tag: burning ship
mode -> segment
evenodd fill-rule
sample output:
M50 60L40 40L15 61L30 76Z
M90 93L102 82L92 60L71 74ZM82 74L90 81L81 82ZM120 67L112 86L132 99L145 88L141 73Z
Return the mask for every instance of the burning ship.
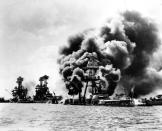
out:
M95 28L91 28L84 31L73 36L69 37L68 44L60 49L60 53L61 57L58 61L60 68L60 74L62 77L69 95L72 97L78 95L78 100L68 100L64 103L77 103L84 104L88 101L92 101L90 103L96 104L119 105L134 105L131 97L125 97L125 100L116 100L109 99L114 95L117 87L119 90L124 87L128 91L126 92L131 92L132 85L135 87L134 92L134 98L138 98L146 95L151 93L155 90L160 88L162 83L162 71L159 64L156 60L157 56L161 56L160 46L162 41L159 38L159 32L157 27L154 22L150 19L142 16L137 12L131 11L127 11L122 13L116 18L108 19L101 27Z
M76 75L75 75L71 78L69 82L66 82L66 86L69 90L69 95L73 95L78 93L79 98L77 99L67 99L65 100L65 104L84 105L97 105L116 106L134 106L134 101L130 97L125 99L110 99L109 95L108 95L110 91L108 90L115 87L112 86L116 86L117 82L119 78L118 75L115 75L111 73L113 71L109 71L111 72L105 74L103 73L101 77L99 74L99 72L103 69L99 68L99 62L92 53L92 55L88 56L88 61L87 66L83 68L84 72L83 77L81 82L80 78ZM91 91L90 92L89 98L86 98L87 95L86 95L88 87ZM85 85L84 93L82 97L81 93L82 94L81 86ZM109 83L106 83L106 81L104 81L103 77L106 77ZM109 86L107 89L106 86ZM116 70L118 69L113 69ZM110 85L105 85L108 84Z

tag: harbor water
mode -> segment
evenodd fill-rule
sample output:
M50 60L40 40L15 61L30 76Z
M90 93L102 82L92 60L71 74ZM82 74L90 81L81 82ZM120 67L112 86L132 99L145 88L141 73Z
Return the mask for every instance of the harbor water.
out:
M0 103L0 131L105 131L109 130L116 131L155 131L162 130L162 106L138 107L117 107L95 106L77 106L71 105L49 104L29 104L3 103L5 104Z

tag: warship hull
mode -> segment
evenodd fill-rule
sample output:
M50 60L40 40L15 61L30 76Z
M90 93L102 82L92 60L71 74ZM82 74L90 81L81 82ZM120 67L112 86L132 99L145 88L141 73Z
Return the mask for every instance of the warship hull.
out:
M134 100L129 99L131 100L96 100L86 99L85 102L80 102L79 99L66 99L64 103L62 104L69 105L90 105L95 106L93 105L98 106L108 106L123 107L134 107L135 105L133 101Z
M134 107L135 105L133 100L131 99L127 100L99 100L99 101L98 105L111 106L124 107Z
M52 103L52 100L38 100L40 101L35 101L32 103L50 103L48 104Z

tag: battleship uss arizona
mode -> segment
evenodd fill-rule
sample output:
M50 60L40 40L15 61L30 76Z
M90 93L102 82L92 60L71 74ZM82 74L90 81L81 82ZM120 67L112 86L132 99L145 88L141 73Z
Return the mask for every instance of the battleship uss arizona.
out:
M91 105L114 106L123 106L130 107L135 106L134 100L133 99L129 97L125 97L125 99L110 99L109 94L108 96L107 90L101 90L104 88L102 82L102 81L99 75L97 75L97 73L99 69L98 62L93 55L89 58L89 60L86 67L84 69L85 76L84 77L85 87L83 96L81 96L81 92L82 92L79 87L82 85L81 81L79 81L77 76L73 76L73 77L70 81L66 87L68 87L69 91L68 95L73 95L76 89L79 93L78 94L79 98L77 99L65 99L65 101L63 102L66 106L67 104L74 105ZM111 75L113 77L108 76L108 77L112 84L112 86L114 86L119 78L115 76ZM91 87L91 93L90 98L86 98L87 89L90 85ZM115 80L115 82L112 81ZM111 86L110 84L109 86Z
M66 99L61 103L64 103L66 105L70 104L71 105L90 105L115 106L125 107L142 106L150 106L154 105L154 102L150 100L146 99L145 100L135 99L133 98L134 90L134 86L131 90L131 97L126 96L121 99L122 98L114 99L110 99L110 98L107 92L102 90L102 83L101 79L99 75L97 75L97 70L98 72L99 68L97 61L93 55L89 58L89 60L86 67L84 68L85 74L84 80L85 84L85 87L83 96L81 96L81 92L82 92L79 87L83 84L78 80L77 76L73 76L73 77L68 84L67 86L69 90L69 95L73 95L75 91L75 90L79 90L78 93L79 98L78 99L74 98L76 99L69 98L71 99ZM90 98L86 98L86 95L87 89L90 85L92 90L91 93ZM115 76L112 75L108 77L111 83L112 79L113 80L117 81L119 78ZM110 84L109 86L111 86ZM162 106L162 103L161 104Z

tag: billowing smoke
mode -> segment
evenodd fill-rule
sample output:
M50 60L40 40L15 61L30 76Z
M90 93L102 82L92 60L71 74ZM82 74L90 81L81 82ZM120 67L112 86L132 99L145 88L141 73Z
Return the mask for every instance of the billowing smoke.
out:
M127 21L125 24L125 32L128 37L130 40L131 41L136 43L136 47L134 50L133 54L134 58L132 63L130 67L125 71L126 74L134 76L135 75L142 75L145 71L146 70L150 60L150 57L155 50L156 50L160 43L157 33L157 29L152 21L149 21L149 19L143 19L139 14L135 13L126 12L124 15L125 20ZM130 23L134 24L132 25L128 24Z
M28 92L27 96L28 95L29 96L33 96L34 92L33 88L34 89L35 89L36 83L33 81L29 81L24 83L24 87L27 88Z
M84 85L85 79L87 74L86 69L87 65L91 60L92 57L96 64L100 71L94 73L100 75L102 85L104 89L108 95L112 95L116 87L124 88L129 91L131 90L132 86L135 87L135 97L148 94L158 88L162 82L162 77L159 72L149 66L153 54L160 45L160 41L158 37L158 31L154 23L151 19L143 17L138 13L130 11L125 12L120 14L118 18L113 19L109 19L100 29L96 29L84 32L75 36L69 38L69 46L61 48L60 54L63 56L59 59L60 69L60 73L63 77L66 87L69 91L69 94L77 94L81 92Z

